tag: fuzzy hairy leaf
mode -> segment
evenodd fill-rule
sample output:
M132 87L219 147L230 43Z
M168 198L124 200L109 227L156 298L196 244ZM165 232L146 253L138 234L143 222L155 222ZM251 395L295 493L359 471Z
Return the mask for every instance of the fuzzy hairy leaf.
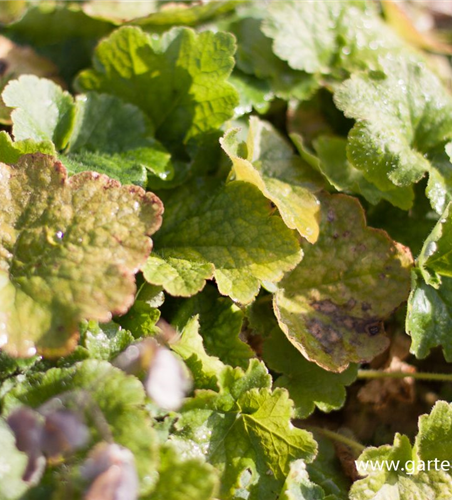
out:
M186 185L174 192L165 204L165 223L155 239L155 251L142 269L147 282L163 286L168 293L178 296L191 296L203 288L206 279L215 278L220 292L241 303L248 303L256 296L263 281L276 282L282 278L284 272L293 268L302 257L295 237L278 216L270 215L269 204L254 185L236 180L224 186L204 181Z
M37 154L23 156L15 166L0 164L0 188L4 202L0 210L0 333L3 349L14 355L31 356L38 351L53 355L61 354L74 346L80 319L91 319L105 322L111 319L112 314L125 312L133 302L135 287L134 275L150 253L153 244L149 238L161 225L162 204L158 198L136 186L123 186L105 176L88 172L76 175L68 179L65 168L51 157Z
M228 367L222 372L220 380L220 392L206 391L198 391L195 398L188 401L182 410L182 415L176 424L177 431L172 439L184 453L194 456L203 456L220 471L222 483L220 498L235 498L240 489L249 490L249 499L263 500L275 498L289 472L291 460L300 459L312 461L316 452L316 445L310 433L293 427L290 422L292 414L292 404L283 388L273 392L269 390L270 380L264 367L257 361L252 361L246 373L238 368L234 370Z
M355 119L356 123L349 134L348 156L353 166L361 170L366 178L384 192L392 190L398 185L400 196L405 197L404 206L399 202L397 206L407 209L412 205L412 183L418 182L425 174L429 173L429 181L426 193L434 209L440 214L451 199L452 179L450 175L450 163L444 151L445 144L452 139L452 98L438 77L416 56L408 53L400 57L394 57L381 60L385 75L380 73L356 74L335 89L335 102L347 117Z
M217 128L233 115L233 111L238 102L237 94L233 86L226 82L234 63L233 57L235 50L234 40L230 34L206 32L198 34L188 28L175 28L157 40L136 27L124 27L119 29L98 45L94 55L94 69L82 71L77 80L77 87L84 90L95 90L112 94L138 106L150 117L159 138L166 144L185 143L194 138Z
M299 157L294 155L290 146L269 123L258 120L256 117L251 117L246 145L242 146L237 137L237 129L230 130L221 140L222 146L234 165L231 174L232 179L247 181L257 186L264 196L274 203L278 209L282 218L288 227L296 230L312 244L318 239L320 208L319 203L313 192L320 190L322 184L318 175ZM240 152L241 147L245 149L244 153Z
M294 346L306 357L329 371L342 372L349 364L369 361L386 348L389 342L384 335L384 319L402 302L407 298L410 282L411 255L408 249L392 241L384 231L366 227L363 210L356 199L343 195L325 195L321 197L322 211L322 222L319 240L315 246L302 246L305 253L303 261L281 281L273 303L280 326Z

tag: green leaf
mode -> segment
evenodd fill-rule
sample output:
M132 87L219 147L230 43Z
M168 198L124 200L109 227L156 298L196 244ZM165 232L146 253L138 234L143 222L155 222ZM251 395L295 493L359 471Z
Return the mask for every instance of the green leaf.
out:
M356 168L348 161L347 154L347 141L341 137L329 136L320 136L314 140L313 145L319 160L319 169L335 189L346 193L362 195L366 200L375 205L384 199L401 208L406 208L408 201L411 205L413 195L409 196L397 188L387 191L381 191L373 184L366 179L362 171ZM302 143L301 137L297 136L293 133L292 138L297 146Z
M263 27L263 32L273 40L273 51L280 58L288 62L291 68L312 73L331 73L337 68L349 71L354 71L367 67L378 68L378 57L389 51L393 52L399 49L402 43L397 37L381 20L373 8L366 8L366 1L346 0L339 2L301 2L294 0L287 0L269 5Z
M67 405L85 411L95 419L95 412L101 412L106 421L115 442L128 448L134 453L138 472L141 479L141 490L149 489L150 473L156 465L156 436L151 426L148 414L144 409L145 393L141 382L136 378L125 374L105 361L87 360L76 364L68 369L56 368L30 376L25 383L20 384L7 394L4 400L4 411L8 413L21 404L36 408L45 403L51 398L63 396ZM104 440L104 429L93 429L96 441Z
M91 358L103 360L112 360L130 344L135 340L131 333L115 323L111 322L100 325L94 321L83 322L80 329L80 335L81 339L79 344L87 349Z
M332 373L307 360L303 356L287 338L272 317L271 321L274 325L268 336L264 339L262 357L269 369L283 375L275 378L274 387L282 387L288 390L291 398L294 402L295 408L295 417L302 419L310 415L316 407L325 412L340 409L344 404L346 397L345 386L350 385L357 377L357 365L352 365L342 373Z
M5 201L0 209L0 316L2 347L13 355L31 356L38 351L53 355L61 354L74 346L80 319L91 319L105 322L111 319L112 314L125 312L133 301L135 290L134 275L150 253L151 243L150 237L161 225L162 204L158 198L136 186L123 186L105 176L89 172L75 175L69 179L62 164L47 156L36 154L24 156L12 167L0 163L1 181L0 190Z
M136 339L141 337L154 336L158 331L157 323L160 318L160 312L157 308L161 306L164 301L163 293L161 287L155 287L144 282L140 287L133 305L126 314L115 319L122 327L130 331Z
M305 255L303 261L281 281L274 302L276 314L281 328L295 347L308 359L329 371L342 372L350 363L368 362L387 347L389 341L384 335L384 319L402 302L407 298L410 282L411 255L408 249L392 241L385 231L366 227L363 209L356 199L343 195L325 195L321 197L322 211L322 221L319 240L314 246L302 245Z
M411 207L412 191L411 184L419 181L425 174L429 172L429 181L427 193L433 208L440 214L451 197L450 162L445 157L444 146L452 137L452 99L440 80L417 56L406 54L402 57L387 58L381 61L386 77L380 73L356 74L335 89L335 102L347 117L355 119L356 123L349 134L348 155L353 166L363 171L364 176L382 191L394 190L395 185L399 187L401 197L406 196L406 208Z
M223 186L207 181L199 181L175 190L165 205L165 224L155 240L155 252L142 269L147 282L163 286L168 293L178 296L191 296L203 288L206 280L215 277L220 292L241 303L249 303L257 294L262 282L278 282L285 272L293 268L301 258L298 242L295 237L278 216L271 215L268 203L255 186L245 182L235 181Z
M199 317L194 315L186 324L177 340L170 343L171 349L177 353L185 362L192 373L197 388L217 390L218 375L223 369L225 365L217 358L207 354L204 348L203 339L199 333Z
M363 465L360 472L367 477L354 483L349 497L353 500L371 500L379 498L384 498L390 500L415 500L446 499L452 496L452 477L441 469L441 462L446 461L450 465L450 456L448 452L452 439L452 406L443 401L439 401L435 405L430 414L421 416L419 420L419 431L413 449L407 437L397 433L393 445L385 445L378 448L367 448L357 460ZM366 472L364 462L373 461L373 465L369 464ZM394 463L398 467L398 471L394 471Z
M366 477L354 483L350 492L350 500L375 500L382 498L389 500L409 500L414 499L419 500L442 499L449 498L452 493L452 480L449 475L441 471L420 472L414 476L406 472L413 469L413 455L411 445L407 437L397 433L393 445L385 445L378 448L368 448L360 456L358 460L362 462L371 461L381 464L382 470L378 470L378 465L373 472L370 467ZM399 468L397 472L388 469L388 463L398 463Z
M322 186L321 178L299 157L294 155L290 146L269 123L260 121L255 117L251 117L246 145L242 146L237 137L238 129L231 129L221 140L221 145L230 158L233 164L231 178L249 182L257 186L264 196L274 203L278 209L282 218L288 227L296 230L312 244L318 239L320 208L319 203L313 192L318 191Z
M42 79L32 75L23 75L17 80L11 81L4 90L2 94L2 99L7 106L15 109L11 114L14 138L18 141L28 139L38 142L47 141L53 142L57 150L61 150L67 145L75 118L75 106L71 95L50 80Z
M200 327L199 332L203 339L204 348L209 355L218 357L223 363L245 369L248 365L249 359L255 356L253 350L238 337L242 331L243 317L243 311L228 298L219 296L214 287L207 285L202 292L182 302L171 319L172 323L180 329L185 326L192 316L199 313L199 321Z
M233 115L233 111L238 103L237 94L233 86L226 82L234 63L233 57L235 50L234 40L230 34L206 32L198 34L189 29L173 29L157 40L136 27L122 27L98 45L94 57L94 69L86 70L80 74L77 80L77 87L86 90L96 90L113 94L140 107L150 118L157 132L157 136L166 144L175 146L180 142L187 142L219 127Z
M274 97L267 82L258 79L252 75L248 75L236 69L229 78L229 82L235 87L239 95L239 104L235 109L235 113L236 117L251 113L253 109L262 114L267 113L270 107L270 102Z
M336 448L332 441L319 434L314 432L314 437L318 445L318 453L313 463L307 465L307 469L311 480L322 488L327 495L326 500L348 500L348 493L350 486L350 480L345 474L341 463L336 453Z
M259 362L252 360L246 374L239 368L233 370L227 366L220 379L220 392L206 391L198 391L195 398L188 401L182 410L181 418L175 423L177 431L172 438L182 451L192 456L203 456L220 471L222 482L221 497L234 498L238 490L249 489L249 500L257 499L262 500L275 498L290 470L290 461L303 458L307 463L315 457L316 445L309 432L291 426L292 404L285 391L281 389L271 392L269 388L270 379Z
M418 269L413 274L413 285L408 304L408 310L406 322L406 330L412 337L411 351L419 358L425 358L433 347L442 346L445 358L452 362L452 344L450 340L450 330L452 326L452 319L450 313L452 306L452 240L451 236L452 224L451 204L450 203L426 240L417 261Z
M236 37L238 42L237 55L237 67L243 72L267 81L273 93L278 97L285 99L295 98L301 100L305 100L311 96L319 86L318 81L303 71L295 71L284 61L275 56L272 50L272 40L264 35L261 29L262 22L259 18L247 17L231 24L227 27Z
M452 445L452 405L444 401L438 401L434 406L429 415L422 415L419 419L419 431L415 443L415 450L421 460L425 461L438 459L436 461L450 461L450 454L448 451Z
M52 155L56 154L53 143L49 141L38 142L28 139L21 141L12 141L11 137L6 131L0 131L0 161L4 163L13 164L17 163L20 157L25 154L40 153Z
M281 500L321 500L325 499L325 494L322 488L314 483L309 479L309 475L306 469L306 466L303 460L296 460L290 464L290 471L283 486L281 494L279 498Z
M92 92L78 97L75 101L54 82L33 77L25 76L14 82L6 93L6 97L27 95L33 89L35 114L45 119L46 135L41 139L53 140L57 151L64 155L64 161L70 174L86 171L96 171L107 175L123 183L132 183L146 188L147 172L159 179L170 180L174 175L169 152L151 136L151 125L141 110L132 104L125 103L116 97ZM49 120L46 115L51 106L56 109L60 109L61 94L71 105L71 120L65 132L65 149L55 141L60 127L59 122ZM13 129L17 139L16 129L20 126L20 138L34 141L38 140L40 131L30 127L23 128L21 115L28 113L27 101L16 99L11 105L16 108L12 115ZM27 141L22 141L11 145L22 153L41 151L48 148L45 143L27 147ZM56 154L52 147L52 153Z
M3 500L15 500L21 498L24 493L28 489L29 485L22 480L22 476L26 468L28 459L26 454L19 451L16 447L14 435L4 420L0 420L0 445L2 452L0 455L0 498Z
M159 479L156 488L147 498L154 500L210 500L215 497L218 489L219 483L216 470L211 466L198 459L193 459L181 460L175 448L170 445L167 445L161 448L161 456L159 470Z
M90 164L97 170L110 176L117 175L127 179L127 175L146 177L146 169L157 178L170 180L174 174L168 151L150 135L151 125L142 112L135 106L124 102L113 96L91 92L84 96L79 96L76 101L77 113L73 131L70 141L68 160L74 164L81 163L85 171ZM107 167L102 164L108 162L112 163ZM81 171L80 167L75 171Z

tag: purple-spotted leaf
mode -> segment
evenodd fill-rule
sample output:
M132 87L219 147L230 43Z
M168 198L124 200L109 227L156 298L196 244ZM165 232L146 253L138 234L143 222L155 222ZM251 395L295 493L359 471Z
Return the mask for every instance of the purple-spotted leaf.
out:
M136 186L124 186L106 176L90 172L79 173L68 179L66 170L62 164L49 156L34 154L23 156L15 166L0 164L0 304L0 341L3 349L14 356L30 356L38 352L48 355L59 355L69 350L75 344L80 320L91 319L103 322L111 320L112 315L126 312L134 300L135 288L134 275L149 255L152 247L150 236L160 227L163 208L158 198Z
M280 282L274 305L279 324L293 345L303 353L305 357L330 371L341 372L351 363L360 363L370 361L387 347L388 341L384 334L383 320L402 302L408 297L410 282L411 254L408 249L390 239L385 231L366 227L364 213L357 199L343 195L325 195L321 196L322 214L319 240L313 247L307 244L303 246L305 256L302 262Z

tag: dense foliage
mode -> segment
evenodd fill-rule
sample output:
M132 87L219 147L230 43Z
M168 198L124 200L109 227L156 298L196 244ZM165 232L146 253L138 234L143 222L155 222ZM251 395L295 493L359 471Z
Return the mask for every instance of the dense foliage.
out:
M452 100L444 75L450 59L429 53L452 54L449 45L423 38L393 2L276 0L265 4L256 1L164 2L102 1L64 2L2 1L0 48L0 500L70 499L259 500L427 500L452 498L452 470L409 470L408 463L452 460L452 399L450 365L452 358ZM357 470L355 459L399 461L400 468Z

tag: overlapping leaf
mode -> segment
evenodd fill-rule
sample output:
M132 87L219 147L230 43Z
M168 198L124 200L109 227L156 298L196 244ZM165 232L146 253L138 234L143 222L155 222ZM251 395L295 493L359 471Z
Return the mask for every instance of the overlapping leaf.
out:
M94 68L81 73L77 80L77 87L83 90L95 90L112 94L141 108L150 118L160 139L165 143L178 148L180 142L187 142L220 127L226 120L232 117L234 108L238 103L237 93L232 85L226 82L234 64L233 55L236 49L231 34L206 32L198 34L187 28L181 29L175 28L157 40L136 27L122 27L98 45L94 57Z
M361 195L372 204L376 204L383 199L385 199L394 205L402 208L406 207L407 202L412 202L413 193L405 193L396 187L392 190L382 191L366 179L362 171L353 166L347 158L347 141L342 138L334 136L319 136L313 143L314 148L318 156L319 161L318 165L321 172L331 184L335 188L340 191L352 194L357 194ZM303 146L302 138L296 134L292 134L291 136L297 148L301 149Z
M452 262L451 258L452 246L451 234L452 226L452 217L450 204L445 211L427 239L417 260L418 267L413 274L413 289L409 298L407 320L406 326L413 339L411 350L418 358L425 358L433 347L442 346L444 354L447 360L452 361L452 343L450 339L450 333L452 326L452 319L450 315L452 304Z
M237 129L230 130L221 141L222 147L229 156L233 164L231 179L246 181L256 185L263 194L276 205L284 221L289 228L295 229L312 244L318 239L319 228L320 206L314 192L319 190L322 184L318 175L299 157L294 155L291 148L269 123L260 121L256 118L251 118L246 145L240 143L237 137Z
M28 379L26 383L19 384L4 398L4 409L7 414L18 405L26 405L36 409L52 398L60 396L68 407L85 413L99 423L98 411L100 410L107 423L107 428L93 426L93 436L96 441L106 439L105 432L110 432L114 441L128 448L134 453L143 491L149 490L151 483L149 474L156 465L157 457L156 449L157 439L151 426L148 414L144 409L145 394L143 386L137 378L129 376L105 361L88 360L76 364L69 368L57 368L36 374Z
M247 492L248 499L264 500L276 498L290 469L290 461L297 459L303 459L308 462L315 458L316 446L309 432L292 427L290 421L293 408L285 390L277 389L272 393L269 388L270 380L264 367L258 361L252 361L246 373L239 369L227 368L221 375L219 393L211 391L198 391L195 398L187 402L176 425L177 431L171 440L179 446L181 451L190 455L203 456L220 471L222 483L220 498L240 497L239 491Z
M397 206L408 209L412 203L412 183L418 182L425 174L430 174L426 193L436 211L441 214L451 197L450 163L444 151L445 144L452 139L452 99L440 80L418 56L404 52L403 56L388 58L381 61L385 75L379 73L357 74L336 88L335 102L345 115L357 121L349 135L348 156L353 166L363 171L364 176L382 191L392 191L397 185L404 203L397 202Z
M198 316L194 316L186 323L179 336L176 340L171 342L171 349L181 356L190 370L195 380L196 388L210 389L217 390L218 376L225 366L217 357L209 356L204 349L203 340L199 332L199 320Z
M214 277L221 293L241 303L249 303L258 292L262 282L278 282L282 277L284 272L290 270L299 262L301 255L296 238L279 217L271 214L269 204L254 185L236 180L224 186L208 181L200 181L182 187L174 192L165 204L165 223L155 239L155 251L143 268L144 277L151 283L163 286L166 291L175 296L190 296L204 288L205 280Z
M382 54L398 51L402 44L395 34L384 24L374 10L363 1L349 0L338 2L299 2L295 0L286 0L270 4L263 26L263 32L273 40L273 49L276 55L288 62L293 69L306 71L308 73L334 73L336 69L354 71L368 67L374 69L379 67L378 57Z
M444 402L438 402L432 410L430 415L421 416L419 423L419 432L413 449L408 438L404 435L396 434L393 445L385 445L378 448L367 448L358 459L363 465L361 471L365 478L356 482L352 487L350 494L351 500L370 500L378 498L405 500L424 500L449 498L452 494L452 476L438 467L430 466L429 460L437 459L439 463L450 460L448 452L452 437L452 406ZM368 465L368 470L364 471L366 461L373 461L373 465ZM398 465L396 470L388 468L391 462Z
M14 137L18 143L17 150L23 141L41 141L35 150L43 151L43 144L53 143L57 152L64 154L64 162L70 173L77 173L83 171L95 171L106 174L124 183L131 183L145 187L147 183L147 171L152 177L171 180L174 173L170 161L170 155L161 144L152 137L149 122L139 108L123 102L118 98L103 94L90 93L75 100L52 81L29 76L23 76L8 85L2 96L6 104L14 109L12 116Z
M253 328L253 317L257 316L256 332L264 334L262 357L268 368L281 375L275 378L274 387L282 387L288 390L291 398L294 402L294 415L298 418L305 418L311 414L317 406L321 411L328 412L340 408L344 404L346 396L345 386L350 384L356 379L357 367L352 365L342 373L338 374L327 371L306 359L286 337L277 324L267 304L258 302L254 303L250 321Z
M84 318L108 322L113 313L125 312L133 301L135 289L134 275L149 254L152 245L149 236L157 230L161 223L162 204L156 196L135 186L123 186L105 176L88 172L76 175L69 179L63 166L51 157L38 154L23 156L15 166L1 165L1 190L3 202L0 212L0 327L0 334L3 348L14 355L30 356L38 351L55 355L68 350L76 341L79 321Z
M199 332L202 337L205 348L208 354L218 357L224 363L246 369L249 359L256 356L250 346L239 338L242 329L243 319L243 311L228 298L219 296L214 287L207 285L203 291L183 302L177 310L171 322L179 328L182 329L194 315L199 315Z
M327 196L321 197L322 211L322 224L318 243L311 247L304 245L304 260L281 281L274 303L276 314L281 327L293 345L308 358L327 370L342 372L350 363L369 361L388 346L388 342L384 335L384 319L402 302L408 297L411 255L407 249L392 241L384 231L366 227L363 211L357 200L343 195Z
M176 450L170 445L161 448L161 457L159 469L159 479L156 487L149 496L143 498L151 500L210 500L216 497L219 483L217 473L213 467L206 463L198 459L181 460Z
M293 98L303 100L308 98L318 89L319 83L306 72L293 70L285 61L278 58L272 51L272 40L262 33L262 12L254 12L255 17L246 17L230 24L228 28L236 37L238 42L237 59L237 67L246 74L254 76L268 84L272 92L278 97L285 99Z

